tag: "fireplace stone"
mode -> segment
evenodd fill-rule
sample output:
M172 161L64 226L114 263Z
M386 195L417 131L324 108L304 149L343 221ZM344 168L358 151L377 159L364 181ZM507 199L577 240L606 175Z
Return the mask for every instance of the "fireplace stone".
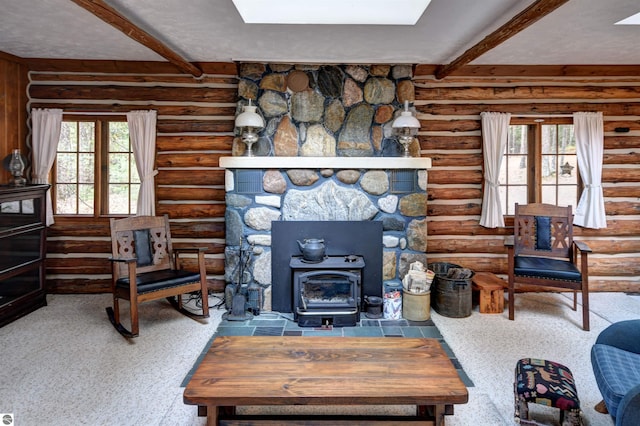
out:
M386 158L344 157L326 158L291 157L222 157L219 163L225 170L226 209L225 282L243 286L259 284L263 292L263 311L291 312L291 290L281 290L281 283L286 282L285 288L291 289L290 258L301 254L296 241L311 238L325 238L329 255L363 254L367 266L363 272L363 296L381 296L385 283L399 284L410 263L417 261L427 263L426 173L431 166L430 158ZM301 223L318 221L341 229L328 237L312 232L302 232ZM242 277L238 276L238 252L240 244L253 246L251 261ZM368 254L346 243L363 240L368 241L363 246L376 248L380 254ZM293 235L284 243L279 238L279 226L293 226ZM397 170L410 178L408 191L404 181L400 182L400 188L394 186ZM258 171L251 179L244 179L244 171ZM278 252L281 245L285 246L285 255L280 261ZM367 224L372 224L377 230L365 229ZM371 259L379 259L375 267ZM340 222L350 223L342 228ZM376 273L374 278L367 276Z

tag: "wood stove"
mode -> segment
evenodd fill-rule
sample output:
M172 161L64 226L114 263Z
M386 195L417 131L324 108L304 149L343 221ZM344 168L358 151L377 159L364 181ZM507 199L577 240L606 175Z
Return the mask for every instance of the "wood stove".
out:
M272 259L271 264L272 272L272 310L284 313L295 313L293 303L296 298L293 293L294 288L292 268L290 264L293 258L301 258L301 252L297 240L304 240L310 238L319 238L324 240L328 258L342 258L346 255L357 255L363 259L364 266L361 270L361 298L373 296L383 297L382 274L382 260L383 246L382 242L383 228L381 221L273 221L272 226ZM325 267L321 263L315 264L305 263L303 269L314 270Z
M293 279L293 310L295 319L301 327L354 326L359 321L362 304L362 271L365 265L363 257L354 255L328 256L320 262L309 262L298 256L292 257L290 263Z

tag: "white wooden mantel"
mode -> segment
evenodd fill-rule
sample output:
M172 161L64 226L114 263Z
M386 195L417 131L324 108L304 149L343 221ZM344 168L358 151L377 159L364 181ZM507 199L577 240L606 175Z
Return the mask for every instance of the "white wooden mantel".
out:
M266 156L246 157L236 156L234 157L221 157L219 160L220 167L227 169L322 169L326 168L341 169L379 169L383 170L398 169L412 169L425 170L430 169L432 165L431 158L425 157L312 157L288 157Z

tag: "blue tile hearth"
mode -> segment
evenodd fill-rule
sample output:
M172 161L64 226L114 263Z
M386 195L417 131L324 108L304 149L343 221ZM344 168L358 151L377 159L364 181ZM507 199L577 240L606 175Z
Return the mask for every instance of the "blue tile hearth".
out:
M265 312L251 319L242 321L231 321L223 319L217 331L216 336L332 336L353 337L434 338L438 339L467 387L474 387L473 383L468 377L454 354L435 325L431 320L417 322L403 319L397 320L363 318L353 327L299 327L290 314L282 314L274 312Z

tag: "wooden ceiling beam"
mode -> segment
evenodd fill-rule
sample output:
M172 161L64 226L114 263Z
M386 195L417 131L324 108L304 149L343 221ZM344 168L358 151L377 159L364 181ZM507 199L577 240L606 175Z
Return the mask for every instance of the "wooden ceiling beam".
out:
M452 73L520 32L564 4L570 0L537 0L506 23L479 42L470 48L457 58L448 64L438 66L435 71L435 78L440 79L444 78Z
M147 47L166 59L177 67L183 72L199 77L203 74L202 70L198 67L185 59L147 32L134 24L102 0L70 0L72 1L95 16L119 30L127 36Z

